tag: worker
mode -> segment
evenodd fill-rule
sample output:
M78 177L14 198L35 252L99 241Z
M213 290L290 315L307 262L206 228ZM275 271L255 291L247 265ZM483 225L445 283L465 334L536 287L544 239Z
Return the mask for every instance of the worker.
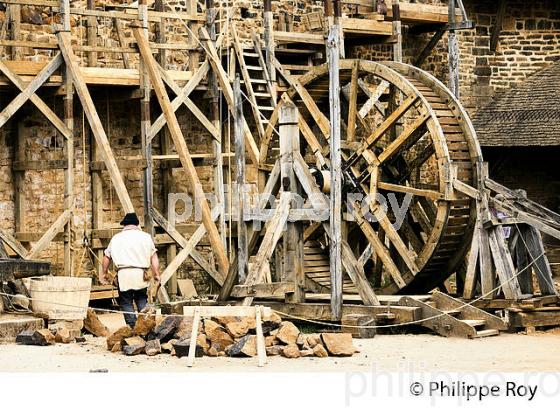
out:
M113 237L104 253L102 264L102 275L100 279L100 283L107 283L109 266L112 259L117 271L119 294L119 302L121 310L125 312L125 321L128 326L134 327L137 318L134 312L134 302L139 312L147 305L147 292L148 282L147 271L151 267L153 278L156 283L160 281L159 263L154 242L151 236L140 229L138 217L135 213L127 213L121 223L124 229Z

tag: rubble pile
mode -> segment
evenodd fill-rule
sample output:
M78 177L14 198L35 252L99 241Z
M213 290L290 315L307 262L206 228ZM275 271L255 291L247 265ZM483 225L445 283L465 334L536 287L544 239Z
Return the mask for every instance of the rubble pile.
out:
M164 353L180 357L188 356L190 350L193 318L180 316L167 316L163 318L156 318L155 311L148 310L140 314L134 328L124 326L107 337L107 349L115 353L120 352L129 356L144 354L152 356ZM267 356L281 355L287 358L341 356L351 356L356 352L351 333L326 333L304 334L291 322L284 321L273 312L270 317L264 318L262 324ZM257 355L256 319L248 317L225 317L202 318L197 335L195 357L209 356L252 357Z

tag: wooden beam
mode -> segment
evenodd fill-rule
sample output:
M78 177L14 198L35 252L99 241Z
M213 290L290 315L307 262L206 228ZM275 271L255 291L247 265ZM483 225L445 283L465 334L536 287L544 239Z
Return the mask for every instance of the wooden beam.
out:
M331 167L330 178L330 245L329 251L330 263L331 289L331 301L332 317L336 320L342 320L342 306L343 302L342 295L343 290L342 263L342 181L341 134L341 126L339 65L340 55L340 34L338 25L334 24L330 26L327 42L327 50L329 69L329 81L330 121L329 135Z
M177 119L173 110L162 79L156 67L157 63L152 55L147 40L143 35L139 27L134 27L133 32L138 44L140 52L149 74L155 92L166 119L170 134L175 146L182 165L186 172L188 182L190 187L190 191L198 202L202 212L202 221L207 231L220 272L224 277L227 273L229 268L229 263L224 245L211 215L211 212L191 157Z
M25 257L27 259L32 259L37 258L42 251L48 246L57 233L61 231L68 222L72 214L70 210L65 210L55 221L43 235L38 242L35 243Z
M446 27L441 27L434 33L430 40L423 49L415 60L414 63L415 66L420 67L425 61L431 53L432 51L439 42L443 36L446 30Z
M152 207L150 210L150 215L154 220L177 244L183 248L187 247L189 242L187 238L180 233L174 226L169 223L162 214ZM191 249L190 255L197 264L202 268L220 285L223 283L223 278L216 270L206 259L202 254L195 249Z
M364 305L380 305L379 301L373 290L373 289L366 276L363 267L363 265L357 262L354 254L347 241L343 240L341 244L341 251L343 259L349 260L353 263L346 263L345 266L347 272L350 278L356 287Z
M161 302L169 302L169 298L165 290L164 286L171 277L186 259L190 256L192 251L206 233L205 225L201 224L188 240L184 247L168 265L161 274L161 286L157 296ZM212 212L213 219L216 219L218 215L218 209L215 208Z
M273 298L277 297L284 298L287 293L293 293L295 290L295 284L292 282L274 282L270 283L264 283L252 285L235 285L232 291L231 296L235 298L243 298L247 297L262 298Z
M80 70L76 63L77 59L72 50L71 45L71 38L69 32L58 32L57 36L62 53L66 64L66 68L70 71L76 91L79 97L90 126L99 148L102 158L106 165L117 194L122 205L124 212L129 213L134 212L134 208L123 179L120 173L113 155L108 138L104 130L100 119L84 80Z
M495 53L499 40L500 34L502 29L503 21L505 15L507 3L507 0L499 0L499 2L495 22L491 32L490 41L490 51Z
M16 254L22 258L26 258L28 251L16 238L4 231L0 229L0 239L13 250Z

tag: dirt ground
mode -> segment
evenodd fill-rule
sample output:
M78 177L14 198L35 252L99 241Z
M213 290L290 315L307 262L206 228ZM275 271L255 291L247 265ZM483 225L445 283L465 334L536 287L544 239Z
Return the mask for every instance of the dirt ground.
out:
M354 341L360 352L349 358L310 358L288 359L271 356L265 368L257 368L257 358L218 358L206 357L197 359L194 369L186 368L186 358L177 358L166 354L153 357L143 355L131 357L108 352L105 348L105 339L88 336L85 344L60 344L44 347L9 344L0 345L0 371L5 372L77 372L86 372L98 370L113 372L161 372L216 371L319 372L373 371L400 371L412 369L416 372L431 371L498 371L515 372L538 371L560 371L560 331L553 332L540 332L531 335L515 334L503 334L499 336L474 340L450 339L432 335L379 335L373 339Z

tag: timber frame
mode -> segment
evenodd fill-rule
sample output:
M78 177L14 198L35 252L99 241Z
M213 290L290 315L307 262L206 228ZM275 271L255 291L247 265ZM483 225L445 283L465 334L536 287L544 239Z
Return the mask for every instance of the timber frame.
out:
M345 315L366 314L387 322L417 320L414 308L400 306L380 307L408 285L421 294L439 285L465 261L463 297L474 298L479 281L482 294L496 284L488 252L502 255L494 262L506 299L516 299L532 290L526 275L518 288L508 281L514 273L504 247L499 226L480 239L480 233L489 225L488 202L524 223L548 234L556 235L560 219L487 179L473 128L455 96L458 84L451 84L454 92L420 69L402 63L402 24L410 25L417 32L436 31L434 37L415 62L421 64L445 32L471 27L461 1L451 1L451 8L396 3L385 17L368 11L366 19L341 15L342 2L368 9L371 1L326 2L324 15L319 20L326 31L292 32L288 16L277 16L276 29L270 0L264 0L263 31L243 40L230 20L234 10L215 9L210 1L200 13L196 0L185 0L185 10L177 11L163 0L143 0L111 10L96 10L91 0L85 10L71 8L69 0L6 0L10 13L8 40L0 37L0 47L8 49L11 59L0 61L0 91L17 94L0 113L0 128L17 119L16 114L27 102L42 113L64 141L64 159L39 163L25 161L24 143L19 136L14 163L15 218L14 235L0 229L0 251L4 245L20 258L37 259L53 240L64 242L64 275L80 275L81 249L88 247L98 261L115 227L104 219L102 171L106 171L124 212L136 210L124 180L127 169L142 169L144 227L166 251L159 301L169 304L177 298L176 272L189 257L219 285L219 302L238 298L244 306L265 298L272 305L283 302L285 312L340 321ZM431 216L415 222L436 225L423 253L417 249L410 251L388 224L377 230L357 212L357 228L370 244L357 255L350 244L342 204L342 176L365 163L371 189L408 193L442 203ZM140 104L141 157L117 159L92 95L92 87L121 87L119 96ZM60 169L64 172L64 208L44 233L25 232L25 170ZM428 128L434 142L421 164L433 155L442 166L438 168L440 185L432 189L381 181L381 165L419 140L416 130ZM78 232L74 223L77 194L74 190L74 140L81 130L74 128L74 100L79 101L85 115L90 142L89 171L91 177L92 223ZM199 201L202 219L199 225L173 225L155 205L153 171L163 167L163 205L168 206L166 195L171 192L172 168L184 169L189 193ZM237 186L246 184L248 165L258 172L258 192L278 197L269 222L260 233L251 226L267 206L260 201L252 215L244 215L242 206L235 217L227 208L224 183L234 172ZM49 6L61 19L54 29L56 42L44 43L21 40L21 5ZM212 153L192 154L175 113L184 106L212 138ZM393 61L377 63L344 58L347 45L370 41L393 44ZM308 197L322 193L309 162L328 177L331 198L306 209L292 209L292 194ZM394 282L379 295L363 269L369 260L376 260ZM386 114L379 100L388 96L387 120L364 141L360 141L356 130L367 127L365 118L370 111ZM216 202L205 200L197 165L212 163ZM119 47L100 47L96 30L100 19L111 21ZM23 47L51 51L51 58L42 65L21 60ZM316 272L327 266L329 285L306 274L305 256L310 253ZM168 43L165 34L169 23L182 26L184 42ZM371 145L386 132L395 138L377 159ZM170 53L184 53L188 62L185 70L171 69L167 61ZM522 237L538 253L542 244L537 230L526 228ZM100 67L100 53L120 55L121 68ZM438 247L446 236L463 238L452 255ZM539 289L553 295L545 265L539 263ZM45 94L63 97L62 118L44 101ZM231 118L236 151L227 153L225 117ZM328 254L324 260L314 239L323 231L330 242ZM407 128L401 117L411 108L421 113L414 125ZM361 72L375 73L382 79L375 90L365 83ZM71 22L79 17L86 28L86 38L76 38ZM425 267L443 272L431 282L419 274ZM484 196L487 189L506 195L506 201ZM318 97L331 99L329 111L318 108ZM300 153L300 142L311 150L312 162ZM271 279L270 264L273 259L278 266L276 282ZM306 303L322 298L326 293L331 306ZM207 108L196 102L203 91L209 103ZM294 64L290 56L301 56L307 64ZM211 249L211 257L200 251L202 242ZM450 215L463 223L452 226L447 224ZM329 214L326 222L315 217L320 212ZM451 71L457 71L457 56L453 55ZM160 141L161 152L154 152L153 141ZM518 212L520 202L532 211ZM348 300L364 304L359 307L343 303ZM397 98L395 89L403 90L403 99ZM234 166L223 160L235 156ZM344 119L339 114L348 101ZM429 214L428 205L417 203ZM348 146L357 148L348 155Z

